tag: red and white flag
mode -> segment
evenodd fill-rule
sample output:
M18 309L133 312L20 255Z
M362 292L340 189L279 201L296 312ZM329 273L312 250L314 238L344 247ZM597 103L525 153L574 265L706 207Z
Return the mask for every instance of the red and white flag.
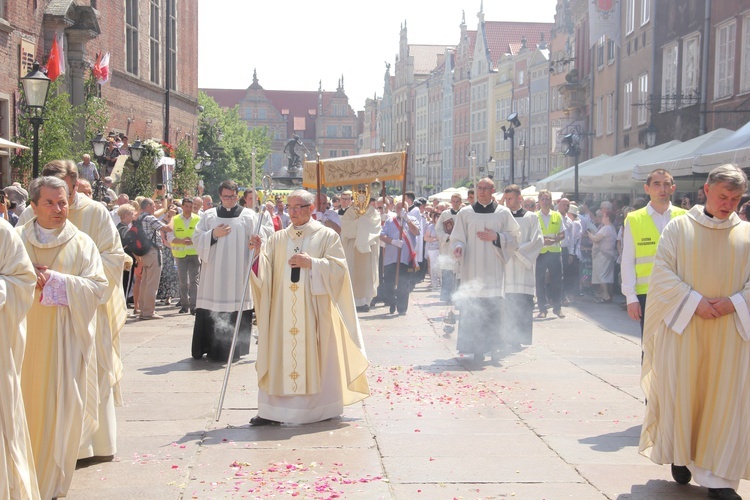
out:
M99 84L102 85L108 82L110 77L109 72L109 64L110 54L108 51L105 55L97 54L96 60L94 64L92 69L94 76Z
M58 45L59 62L60 70L60 74L63 75L66 73L66 68L65 45L65 37L62 31L56 34L56 37Z
M47 63L47 77L53 82L62 74L64 73L64 65L61 58L62 52L58 43L58 38L56 35L53 40Z

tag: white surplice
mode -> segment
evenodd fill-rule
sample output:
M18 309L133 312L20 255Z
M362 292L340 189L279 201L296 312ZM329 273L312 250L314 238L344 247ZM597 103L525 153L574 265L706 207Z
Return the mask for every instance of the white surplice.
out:
M251 294L247 292L244 304L240 304L249 264L250 252L248 245L251 235L255 234L259 218L259 214L247 208L243 209L238 217L230 218L218 218L216 207L205 212L197 226L192 240L202 262L196 304L197 308L218 312L232 312L254 308ZM264 239L274 232L272 221L265 211L259 235ZM220 238L212 245L212 230L222 224L228 225L231 229L229 234Z
M379 237L381 230L381 216L373 206L369 206L364 214L358 215L354 208L350 207L341 218L341 237L351 278L356 306L368 305L377 292L379 255L378 249Z

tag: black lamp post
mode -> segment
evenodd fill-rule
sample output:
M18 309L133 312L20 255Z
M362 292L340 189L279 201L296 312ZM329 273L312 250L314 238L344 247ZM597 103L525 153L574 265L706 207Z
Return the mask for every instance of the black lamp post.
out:
M573 156L575 161L574 172L574 193L575 201L579 202L579 163L580 151L579 138L577 134L568 134L563 136L562 141L565 156Z
M40 70L40 66L38 62L34 62L32 69L28 74L21 79L25 97L26 106L29 110L30 114L29 120L32 125L34 130L33 147L33 177L37 178L39 169L39 127L43 123L44 119L43 115L47 100L51 80Z
M515 129L521 126L521 123L518 117L517 113L512 113L506 118L510 125L506 128L505 126L501 126L505 140L509 139L511 140L510 159L510 183L515 184L514 155L514 143Z

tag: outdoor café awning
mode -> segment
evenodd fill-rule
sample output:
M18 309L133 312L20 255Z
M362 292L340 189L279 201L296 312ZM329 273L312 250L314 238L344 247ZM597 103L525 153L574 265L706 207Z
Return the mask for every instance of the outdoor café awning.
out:
M2 138L0 138L0 148L5 149L29 149L28 147Z
M706 148L693 162L693 173L698 174L707 174L716 167L728 163L733 163L744 169L750 168L750 122L722 140L718 141L711 146Z
M649 174L657 169L663 169L671 173L673 177L685 177L693 175L693 165L694 161L703 151L735 133L735 132L724 128L720 128L684 142L665 152L665 157L649 159L650 161L637 164L633 169L632 178L641 182L645 182Z
M534 183L537 190L546 189L551 191L574 192L574 187L575 167L570 167ZM582 175L586 173L595 171L597 165L601 166L602 163L611 157L608 155L604 154L583 162L579 164L579 186Z

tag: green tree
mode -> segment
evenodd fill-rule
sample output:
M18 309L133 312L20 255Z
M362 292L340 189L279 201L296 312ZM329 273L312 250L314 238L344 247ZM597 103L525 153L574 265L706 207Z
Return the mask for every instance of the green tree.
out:
M144 148L139 165L134 164L129 158L124 166L122 175L120 192L127 193L131 200L138 196L151 196L153 188L153 183L152 178L155 171L153 167L157 154L155 151Z
M199 104L204 107L199 119L199 130L198 151L208 153L212 159L210 167L204 166L199 174L204 183L207 194L216 194L218 186L223 180L234 180L241 186L249 186L252 182L252 152L254 147L256 152L256 181L260 180L262 173L262 167L270 152L271 141L267 127L248 128L246 124L240 117L238 107L223 110L214 99L202 92L199 92Z
M195 195L198 183L198 174L194 168L198 162L194 157L191 145L188 141L183 139L179 143L175 149L175 156L176 164L173 179L173 191L175 198Z

